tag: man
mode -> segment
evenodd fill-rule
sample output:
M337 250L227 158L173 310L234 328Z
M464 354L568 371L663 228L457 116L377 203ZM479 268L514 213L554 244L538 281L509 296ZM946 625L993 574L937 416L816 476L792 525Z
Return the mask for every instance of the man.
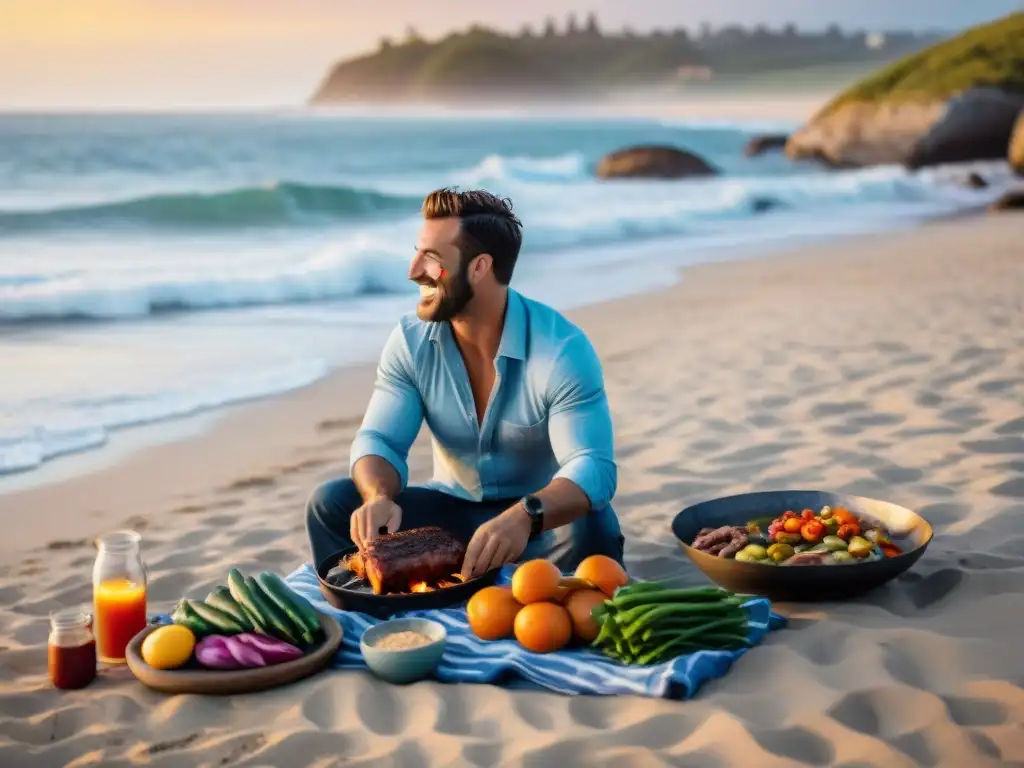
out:
M458 192L445 187L426 196L422 208L424 220L408 276L421 288L416 314L403 317L386 342L378 366L375 388L350 453L350 479L333 480L317 488L307 504L307 530L315 563L354 543L362 549L382 532L438 524L468 544L461 575L469 579L506 563L545 556L567 572L589 554L602 553L622 562L623 538L611 502L617 483L612 426L599 359L584 333L551 308L526 298L509 287L521 244L521 224L508 201L485 191ZM425 419L433 436L434 477L425 487L408 487L407 455Z

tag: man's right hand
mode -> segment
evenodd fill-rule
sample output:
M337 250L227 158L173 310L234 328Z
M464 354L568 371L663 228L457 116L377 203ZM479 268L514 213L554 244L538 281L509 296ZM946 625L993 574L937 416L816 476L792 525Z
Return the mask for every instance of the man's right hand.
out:
M380 535L379 529L384 526L389 533L393 533L399 529L402 517L402 510L394 501L385 497L380 497L364 504L354 511L350 518L350 537L357 547L361 550Z

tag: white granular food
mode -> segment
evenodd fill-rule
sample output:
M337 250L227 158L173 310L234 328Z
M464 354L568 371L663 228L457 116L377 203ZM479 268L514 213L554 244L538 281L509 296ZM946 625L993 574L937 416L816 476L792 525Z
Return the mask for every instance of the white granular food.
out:
M385 649L398 650L413 648L431 643L433 639L422 633L409 630L404 630L383 635L374 642L373 646Z

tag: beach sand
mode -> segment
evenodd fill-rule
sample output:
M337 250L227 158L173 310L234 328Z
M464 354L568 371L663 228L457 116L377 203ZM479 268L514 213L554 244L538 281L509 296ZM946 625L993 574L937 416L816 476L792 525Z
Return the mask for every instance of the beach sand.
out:
M911 230L803 247L789 254L689 269L678 286L569 313L589 333L604 362L621 466L616 504L627 538L627 566L636 577L701 579L672 540L668 523L681 507L707 498L758 489L808 487L880 497L919 510L937 532L925 557L901 579L855 602L776 606L793 620L690 701L558 696L479 685L390 687L363 673L328 672L284 689L236 698L166 697L143 688L124 669L106 673L86 691L58 694L46 682L45 643L49 610L90 600L91 535L125 523L143 532L154 607L169 606L182 594L203 597L233 566L289 572L306 559L302 504L318 481L346 472L348 447L372 383L372 366L348 369L305 391L233 410L202 435L145 449L94 473L0 497L5 533L0 552L0 765L273 765L278 766L417 765L972 766L1024 764L1024 667L1018 650L1024 573L1024 218L1009 215L936 222ZM430 469L425 429L412 453L413 480L423 480Z

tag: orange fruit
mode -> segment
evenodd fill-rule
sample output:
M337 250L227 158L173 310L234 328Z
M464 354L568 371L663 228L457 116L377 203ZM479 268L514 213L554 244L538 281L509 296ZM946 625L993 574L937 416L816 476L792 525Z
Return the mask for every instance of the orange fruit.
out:
M466 608L468 621L471 629L476 636L484 640L496 640L513 635L515 618L522 606L513 596L509 587L491 586L480 590L470 597Z
M602 591L607 597L612 597L617 588L624 586L628 583L628 576L622 566L616 560L604 555L593 555L584 559L576 569L574 576L589 582Z
M534 559L520 565L514 572L511 584L512 594L518 602L524 605L554 599L558 596L562 575L558 568L550 561L543 559Z
M529 650L539 653L546 653L559 650L568 644L572 636L572 622L568 611L562 606L547 602L534 602L523 607L518 613L514 622L514 634L519 643Z
M569 614L572 622L575 637L585 643L591 643L597 636L601 627L591 614L593 608L609 598L606 594L598 590L589 589L574 591L565 603L565 607Z

